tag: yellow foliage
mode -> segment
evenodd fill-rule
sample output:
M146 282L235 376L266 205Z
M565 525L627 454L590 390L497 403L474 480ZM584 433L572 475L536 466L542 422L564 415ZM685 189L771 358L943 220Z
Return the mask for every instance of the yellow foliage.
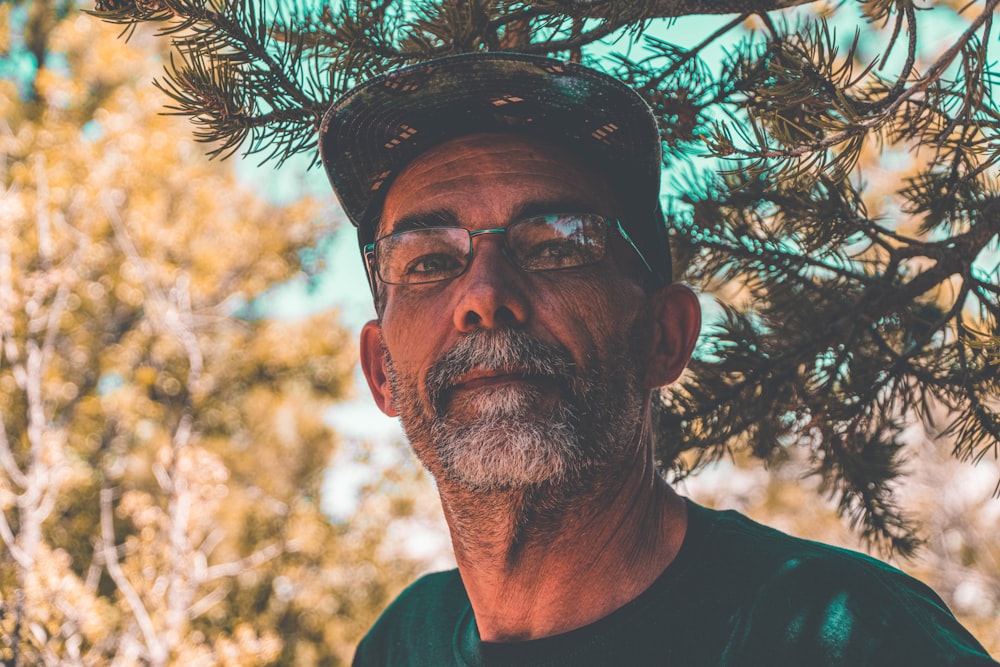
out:
M322 474L339 442L322 416L328 405L346 395L357 353L332 312L295 322L239 319L240 309L265 290L296 275L298 251L322 234L316 202L305 200L280 208L267 203L238 181L230 164L208 161L183 120L160 114L165 98L147 82L158 71L153 40L138 32L126 47L112 27L73 13L49 26L48 43L65 58L66 67L40 69L34 81L38 104L21 101L13 83L0 81L0 247L0 527L8 527L0 553L0 635L17 643L0 645L0 661L33 664L78 659L88 664L143 663L166 665L339 664L348 663L354 644L389 595L414 574L412 562L381 563L377 551L394 505L384 508L383 520L348 530L332 526L319 508ZM6 39L10 5L0 5L0 31Z

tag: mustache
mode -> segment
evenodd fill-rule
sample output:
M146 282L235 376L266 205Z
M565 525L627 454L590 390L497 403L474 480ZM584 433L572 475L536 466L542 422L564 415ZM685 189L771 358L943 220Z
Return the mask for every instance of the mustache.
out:
M511 369L528 374L548 377L568 389L572 387L576 365L568 351L561 347L542 342L519 330L506 328L494 330L478 329L465 335L433 364L428 372L426 381L429 398L436 408L440 408L444 393L464 375L476 369Z

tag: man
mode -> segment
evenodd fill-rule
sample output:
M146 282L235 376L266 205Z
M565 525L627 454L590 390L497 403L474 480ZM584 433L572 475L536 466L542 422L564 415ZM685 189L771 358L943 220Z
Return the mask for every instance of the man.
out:
M902 573L868 557L785 536L731 512L712 512L676 495L655 467L647 415L651 390L677 380L692 353L700 326L699 302L689 288L673 283L659 196L660 145L655 120L639 96L614 79L569 62L494 52L441 58L367 81L333 105L322 125L322 159L347 215L357 227L378 315L361 333L361 362L374 398L386 415L399 416L414 450L437 482L459 569L419 579L389 607L358 648L355 665L990 665L995 664L932 591Z

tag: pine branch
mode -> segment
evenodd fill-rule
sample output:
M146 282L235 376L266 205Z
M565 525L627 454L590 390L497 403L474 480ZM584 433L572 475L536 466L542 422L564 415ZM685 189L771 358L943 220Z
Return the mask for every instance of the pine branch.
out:
M746 314L731 309L712 337L717 347L692 367L692 381L672 397L673 416L659 416L664 438L681 449L702 448L708 461L749 441L755 455L768 460L787 446L800 445L822 454L817 472L867 540L882 541L891 550L909 554L917 545L912 526L892 502L891 481L900 473L895 465L895 416L909 413L929 419L928 395L944 395L951 406L980 405L969 412L963 410L948 434L965 442L961 451L983 452L996 447L995 423L976 396L1000 392L997 380L972 369L955 374L963 342L942 349L942 331L959 330L961 316L976 285L974 262L1000 234L1000 220L973 178L959 204L947 207L955 217L965 216L964 231L941 240L930 241L893 232L867 219L847 183L822 180L813 187L798 191L794 183L766 183L743 171L706 193L681 185L692 212L675 216L675 246L690 263L686 280L699 284L705 275L721 280L740 280L750 292ZM928 298L955 276L962 277L949 309L942 311ZM906 262L927 256L935 265L911 277ZM661 460L674 460L677 450L664 445ZM858 247L856 234L870 241L869 250Z
M974 38L982 27L991 23L993 14L1000 0L988 0L981 13L964 32L962 36L935 61L918 81L909 87L895 87L898 93L886 95L883 100L870 108L878 110L875 114L867 117L849 118L850 122L843 129L817 139L809 130L803 129L802 134L793 140L781 143L792 144L790 148L781 147L750 149L737 147L726 133L717 130L708 143L710 150L719 156L753 160L757 165L769 160L791 161L798 166L796 173L803 173L817 161L822 162L821 154L827 150L855 140L859 137L891 123L902 105L919 93L924 92L941 78L946 70ZM764 132L757 132L758 143L766 145ZM852 114L848 107L841 107L837 109ZM849 148L842 152L848 154L857 151ZM908 67L912 66L908 57Z
M668 18L692 15L759 13L788 8L807 3L811 0L656 0L648 1L643 5L643 15L649 18ZM592 16L602 18L621 11L632 3L628 0L554 0L554 4L559 5L567 14Z
M164 79L153 83L176 101L169 108L173 114L189 116L199 129L194 133L199 140L219 143L209 155L227 157L243 146L250 154L272 148L268 158L283 160L315 145L315 131L328 100L314 93L322 90L317 71L303 80L301 74L305 45L292 26L287 27L284 39L276 40L260 15L266 5L255 0L227 3L222 10L215 10L201 0L153 0L104 12L100 4L94 13L109 21L132 25L143 20L166 23L159 34L172 37L177 55L172 54ZM314 92L308 93L303 83Z

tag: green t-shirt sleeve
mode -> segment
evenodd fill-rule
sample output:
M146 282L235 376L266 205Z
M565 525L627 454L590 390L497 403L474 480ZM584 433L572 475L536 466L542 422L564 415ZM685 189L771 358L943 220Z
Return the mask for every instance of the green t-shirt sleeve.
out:
M996 665L985 654L979 644L957 621L935 594L917 581L888 568L860 566L858 562L835 558L831 560L808 560L791 562L769 581L761 583L760 593L735 625L729 648L732 665L820 665L832 667L863 665L906 665L910 667L945 667L951 665Z
M864 555L786 536L741 518L739 527L733 529L725 543L759 561L742 572L748 577L742 581L731 580L731 604L740 612L733 618L723 664L739 667L765 664L776 666L813 665L831 667L866 665L906 665L910 667L945 667L955 665L996 665L975 638L958 622L942 600L926 585L889 565ZM738 557L727 562L731 569L739 572Z

